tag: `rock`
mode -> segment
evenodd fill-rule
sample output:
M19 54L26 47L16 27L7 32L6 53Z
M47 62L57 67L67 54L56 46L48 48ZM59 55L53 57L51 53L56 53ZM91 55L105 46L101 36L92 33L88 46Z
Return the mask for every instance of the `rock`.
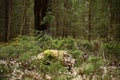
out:
M46 50L39 54L38 53L38 57L37 55L38 59L44 58L45 55L49 55L55 57L57 57L57 59L63 60L64 54L68 52L67 51L61 50L55 50L49 49L51 50Z
M45 57L45 56L49 56L49 55L56 58L57 59L61 61L62 61L64 66L68 67L69 72L73 66L74 67L76 60L71 56L73 55L68 54L67 51L61 50L56 50L48 49L50 50L46 50L37 55L37 59L41 59Z

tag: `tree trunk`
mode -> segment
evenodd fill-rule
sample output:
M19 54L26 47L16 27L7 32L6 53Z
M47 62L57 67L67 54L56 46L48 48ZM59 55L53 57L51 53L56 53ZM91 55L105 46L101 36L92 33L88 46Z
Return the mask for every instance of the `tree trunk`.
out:
M26 20L25 16L26 18L26 0L23 0L23 13L22 18L23 16L23 21L22 25L20 29L20 35L24 34L23 33L23 30L25 26Z
M49 29L48 28L47 22L46 22L42 24L41 25L41 21L43 21L43 20L46 15L47 10L48 8L48 4L49 0L34 0L34 10L35 24L35 30L42 31Z
M92 17L91 13L92 5L91 7L92 1L90 0L89 4L89 8L88 21L89 21L88 24L88 40L90 43L91 39L91 15Z
M6 10L6 19L5 26L6 24L5 29L5 42L7 42L10 38L10 32L11 24L10 26L11 22L11 12L12 0L6 0L6 6L5 4Z

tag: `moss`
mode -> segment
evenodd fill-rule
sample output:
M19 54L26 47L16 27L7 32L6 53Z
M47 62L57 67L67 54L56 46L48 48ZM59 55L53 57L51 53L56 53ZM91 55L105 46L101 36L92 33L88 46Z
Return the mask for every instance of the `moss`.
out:
M61 60L63 60L64 53L66 53L66 51L62 50L46 50L42 53L48 56L51 56L57 58Z

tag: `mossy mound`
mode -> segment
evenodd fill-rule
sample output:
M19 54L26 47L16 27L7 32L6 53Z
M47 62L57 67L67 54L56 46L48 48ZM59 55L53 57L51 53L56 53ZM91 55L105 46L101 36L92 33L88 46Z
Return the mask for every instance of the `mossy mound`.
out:
M42 53L38 54L38 58L40 59L44 57L45 56L51 56L58 59L63 60L64 56L64 54L66 54L67 53L68 55L67 51L61 50L44 50Z

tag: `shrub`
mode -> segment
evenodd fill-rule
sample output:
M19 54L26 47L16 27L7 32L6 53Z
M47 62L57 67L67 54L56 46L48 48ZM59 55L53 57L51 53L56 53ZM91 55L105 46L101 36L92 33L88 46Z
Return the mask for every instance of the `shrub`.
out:
M83 70L85 74L89 74L89 76L92 72L93 74L95 70L94 64L92 63L87 63L89 64L84 64L84 66Z
M83 50L83 51L87 50L88 51L92 51L93 45L91 42L84 40L83 41L77 40L77 46L79 50Z
M105 49L105 54L107 57L107 59L111 59L113 61L119 61L120 59L119 55L120 57L120 42L110 42L105 44L105 48L104 51Z
M63 46L65 49L72 50L78 49L77 48L77 44L75 39L71 37L66 37L68 38L63 38L64 44L63 42Z
M84 61L83 54L84 52L80 50L74 50L72 51L68 51L68 53L70 53L73 57L74 58L77 60L75 65L78 66L80 66L83 62Z
M9 65L5 64L0 64L0 80L7 80L9 76L9 75L11 72L11 67L10 69Z
M100 68L102 66L105 64L105 60L104 62L103 59L99 57L94 56L90 56L86 62L86 63L83 64L84 69L83 67L84 73L88 74L92 74L97 73L97 72Z
M62 49L60 50L71 49L69 50L73 49L76 49L76 46L75 39L71 38L73 37L64 38L58 37L60 38L54 38L50 36L46 35L42 36L44 37L40 37L38 38L40 47L43 49L59 49L57 50Z

